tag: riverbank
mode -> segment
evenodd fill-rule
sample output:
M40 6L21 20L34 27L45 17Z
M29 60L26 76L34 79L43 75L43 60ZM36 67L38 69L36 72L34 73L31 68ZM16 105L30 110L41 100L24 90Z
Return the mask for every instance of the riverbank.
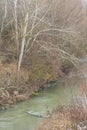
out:
M24 60L21 67L20 74L18 72L18 62L17 55L15 51L13 52L8 49L10 48L4 48L6 47L2 45L5 43L1 42L0 43L0 109L7 109L9 105L15 104L19 102L24 101L28 99L33 95L38 95L38 92L41 87L45 84L52 81L55 81L62 78L67 76L72 69L74 68L72 64L70 62L66 61L61 61L61 62L55 59L52 62L51 60L47 55L43 56L39 51L36 55L36 50L32 50L31 53L31 54L24 58Z
M42 124L38 129L39 130L86 130L87 128L87 100L86 102L87 98L85 97L79 97L73 102L72 103L72 104L68 106L63 106L59 107L51 113L50 117L46 119L45 120Z
M29 99L32 96L38 96L39 94L39 90L44 88L43 87L44 85L53 81L55 82L55 81L63 79L64 81L68 83L68 79L67 81L66 78L72 69L72 66L70 71L70 66L66 64L65 64L61 70L61 66L60 65L59 69L54 69L56 68L52 67L52 64L48 64L48 60L46 59L44 59L44 61L38 56L33 57L31 61L30 59L31 65L27 66L26 64L22 66L20 73L20 77L17 76L19 76L17 66L17 61L12 62L10 58L10 63L7 62L7 58L9 57L4 57L6 58L3 63L3 60L0 61L0 95L0 109L6 109L10 106L19 102L25 101ZM62 71L63 68L66 67L66 71L68 72L67 74ZM67 67L67 66L69 66L69 70ZM4 59L3 57L2 59ZM42 64L39 64L40 63Z
M51 65L47 66L44 62L44 65L43 63L39 65L37 64L39 63L33 64L32 63L32 67L28 68L24 67L22 67L20 74L20 78L18 78L17 62L15 61L16 62L7 63L3 63L1 60L0 67L0 109L7 109L8 106L19 102L24 101L30 98L31 95L35 95L34 96L38 95L38 90L45 84L51 81L53 81L57 80L58 76L60 77L58 72L58 74L54 73L56 72L49 66Z

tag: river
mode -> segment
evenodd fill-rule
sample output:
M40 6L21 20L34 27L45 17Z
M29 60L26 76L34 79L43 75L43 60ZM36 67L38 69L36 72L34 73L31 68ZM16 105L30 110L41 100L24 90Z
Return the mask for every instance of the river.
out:
M0 112L0 130L32 130L36 127L42 122L43 118L33 116L27 113L29 112L37 114L46 115L46 114L48 110L50 111L57 107L57 106L62 105L69 104L73 97L74 98L77 94L78 96L79 91L79 87L76 85L66 86L57 82L58 83L54 83L45 85L46 88L42 91L40 93L38 96L32 97L27 101L17 104L7 110L3 111Z

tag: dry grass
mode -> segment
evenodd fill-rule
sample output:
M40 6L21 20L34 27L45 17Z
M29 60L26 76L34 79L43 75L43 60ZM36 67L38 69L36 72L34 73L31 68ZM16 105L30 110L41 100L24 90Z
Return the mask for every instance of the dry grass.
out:
M65 114L63 113L55 113L57 114L53 114L49 119L45 120L43 124L40 126L38 130L65 130L69 128L71 128L71 122L69 118L69 116L66 112Z
M72 105L71 105L67 107L62 107L58 108L54 111L53 112L51 116L47 119L46 118L42 125L37 129L40 130L81 130L79 129L84 130L82 129L86 130L87 128L87 98L81 97L77 99L76 100Z

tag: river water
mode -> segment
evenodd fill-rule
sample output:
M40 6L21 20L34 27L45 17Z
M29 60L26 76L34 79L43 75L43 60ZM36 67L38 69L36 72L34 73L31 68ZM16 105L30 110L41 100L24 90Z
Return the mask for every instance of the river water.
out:
M46 115L47 111L50 111L57 107L59 105L64 105L70 103L70 102L79 92L79 87L75 85L69 86L67 85L66 87L64 84L56 83L51 83L53 84L48 84L44 86L48 87L41 92L40 92L39 96L31 97L28 101L17 104L5 111L1 111L0 114L0 130L32 130L36 127L42 122L43 118L37 117L34 116L27 113L27 112L31 112L37 114Z

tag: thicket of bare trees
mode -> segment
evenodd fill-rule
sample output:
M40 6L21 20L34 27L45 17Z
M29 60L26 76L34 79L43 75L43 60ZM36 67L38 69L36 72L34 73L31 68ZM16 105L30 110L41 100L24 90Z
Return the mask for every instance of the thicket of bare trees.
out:
M20 70L24 54L25 55L27 55L34 46L36 47L38 51L43 51L43 50L47 51L48 55L52 57L52 56L56 57L61 60L61 59L65 60L66 59L73 63L75 66L77 62L84 62L83 57L85 57L87 49L86 45L87 39L86 37L87 33L87 23L86 12L80 0L5 0L1 0L0 3L0 26L1 34L0 32L1 37L5 43L3 43L6 47L12 49L12 52L13 51L17 52L18 60L18 69Z

